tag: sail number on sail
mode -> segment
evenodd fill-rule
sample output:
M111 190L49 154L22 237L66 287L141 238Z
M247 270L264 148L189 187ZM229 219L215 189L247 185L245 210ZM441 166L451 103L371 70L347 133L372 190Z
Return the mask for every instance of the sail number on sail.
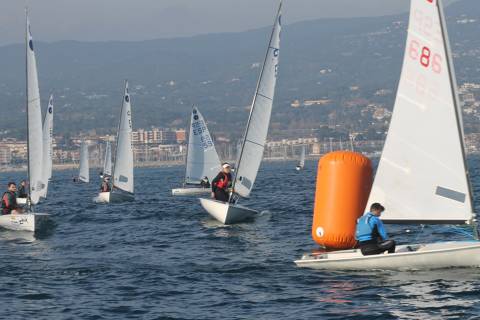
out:
M414 18L414 26L412 32L416 33L419 39L421 39L428 43L434 42L433 46L442 41L442 35L439 24L434 22L435 17L430 14L426 14L420 10L416 10L413 16ZM442 68L443 58L441 53L437 52L432 52L431 47L427 45L422 45L419 40L411 40L409 44L409 57L414 60L418 60L421 66L432 69L432 71L438 74L442 72ZM425 0L429 3L434 4L434 0Z
M200 136L200 140L203 148L206 149L213 147L213 142L210 136L205 134L204 134L207 130L204 121L200 120L198 120L192 123L192 127L193 133L196 136Z

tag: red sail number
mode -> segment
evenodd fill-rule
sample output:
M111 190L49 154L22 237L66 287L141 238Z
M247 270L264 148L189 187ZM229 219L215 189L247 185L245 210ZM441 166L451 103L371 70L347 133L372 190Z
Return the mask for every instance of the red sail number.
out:
M429 48L427 47L423 47L421 53L420 61L422 65L423 66L427 68L430 64L430 60L431 52Z
M433 71L436 73L441 73L442 69L442 59L441 55L437 54L432 54L431 49L425 46L421 48L419 42L413 39L410 43L408 51L409 57L413 60L420 60L420 63L423 67L428 68L431 66Z

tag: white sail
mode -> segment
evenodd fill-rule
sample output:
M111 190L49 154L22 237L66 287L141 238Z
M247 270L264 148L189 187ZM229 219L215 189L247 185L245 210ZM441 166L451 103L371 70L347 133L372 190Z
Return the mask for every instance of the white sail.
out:
M42 121L40 99L36 59L33 44L33 40L30 29L30 24L27 13L26 20L26 59L27 105L28 157L28 169L30 192L30 196L31 204L37 204L45 186L45 183L42 179L42 165L43 153L42 130Z
M380 202L387 208L382 219L388 222L447 223L468 223L472 218L472 204L464 153L461 109L456 91L456 81L442 8L439 0L412 0L406 49L400 81L390 127L369 200L369 205L374 202Z
M237 163L237 168L234 184L235 193L243 197L248 197L252 189L262 160L269 126L274 96L277 77L279 60L279 53L281 26L281 11L282 3L279 8L274 24L272 33L264 63L258 83L250 113L239 159Z
M42 197L46 198L48 190L49 179L50 180L52 176L52 168L53 148L52 144L53 136L53 95L51 95L49 99L48 107L47 108L44 119L42 132L43 134L43 142L42 181L46 184L42 194Z
M209 181L212 181L221 169L221 164L212 139L204 119L199 110L194 106L191 117L191 123L189 135L187 154L185 182L188 184L199 184L201 179L208 176Z
M103 175L106 176L111 176L112 174L112 162L111 157L112 159L111 150L111 145L109 141L106 142L105 156L103 170Z
M302 147L299 163L299 165L298 166L302 168L305 166L305 157L306 149L304 144Z
M114 178L113 184L115 188L131 193L134 193L133 161L133 152L131 138L132 128L130 96L128 89L128 83L126 80L125 84L125 88L121 113L117 136L117 144L113 176Z
M85 140L82 140L81 144L80 153L80 164L79 177L80 181L87 183L89 182L89 156L88 145Z

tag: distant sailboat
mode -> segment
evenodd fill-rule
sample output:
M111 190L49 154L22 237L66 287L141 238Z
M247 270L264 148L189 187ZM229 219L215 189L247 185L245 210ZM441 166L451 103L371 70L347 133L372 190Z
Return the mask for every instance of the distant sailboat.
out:
M84 138L81 143L80 150L80 160L79 175L79 179L80 181L85 183L89 183L89 170L90 172L89 163L89 154L88 145Z
M317 269L355 269L359 270L378 269L430 269L460 267L480 267L480 245L472 199L472 193L466 164L461 104L458 97L456 80L441 0L411 0L411 6L406 51L394 109L389 130L368 203L380 202L387 208L381 219L386 223L413 224L471 224L476 241L458 241L404 245L398 246L395 253L365 256L357 249L316 254L308 254L295 262L298 266Z
M210 186L202 186L201 181L207 176L209 184L212 181L221 169L221 164L212 139L204 119L198 108L194 107L191 116L191 121L187 151L185 179L184 187L172 190L172 195L193 195L212 192Z
M43 142L43 158L42 165L43 163L42 174L42 179L45 184L44 192L42 193L42 197L45 198L47 197L49 182L52 177L53 146L53 108L53 95L50 95L49 101L45 115L44 119L42 132Z
M26 213L20 214L0 215L0 226L8 229L15 230L34 231L38 230L49 215L44 213L34 213L33 205L36 205L43 194L47 184L43 181L42 168L43 152L42 129L42 122L37 68L32 36L30 30L30 24L28 16L28 12L26 12L26 87L27 109L27 134L28 156L28 169L29 191L27 202Z
M103 177L107 177L112 175L112 161L111 146L110 141L107 141L106 144L105 151L105 155L103 169Z
M306 151L305 149L305 145L303 145L302 148L300 157L298 165L296 166L296 170L298 171L303 170L303 169L305 165L305 155Z
M231 224L243 221L256 215L257 211L241 206L237 204L239 197L247 198L251 193L263 156L269 125L273 103L277 77L279 60L279 53L281 26L281 14L282 2L280 4L273 28L267 52L254 97L240 153L239 159L236 164L235 178L233 182L233 192L230 197L230 201L227 203L209 199L200 199L203 208L211 215L219 221L225 224Z
M131 139L132 129L131 104L128 83L126 80L120 117L117 135L117 142L116 153L113 172L113 182L111 185L111 191L107 192L100 192L99 196L94 200L97 202L115 202L134 201L134 175L133 170L134 168L132 143Z

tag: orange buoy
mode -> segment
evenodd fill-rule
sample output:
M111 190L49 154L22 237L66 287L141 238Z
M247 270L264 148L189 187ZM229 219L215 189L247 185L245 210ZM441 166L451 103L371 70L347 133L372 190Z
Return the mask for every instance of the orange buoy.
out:
M318 244L328 249L344 249L353 248L356 243L355 237L356 221L364 212L372 184L372 165L370 159L358 153L346 151L338 151L327 154L320 159L318 166L312 233L313 240Z

